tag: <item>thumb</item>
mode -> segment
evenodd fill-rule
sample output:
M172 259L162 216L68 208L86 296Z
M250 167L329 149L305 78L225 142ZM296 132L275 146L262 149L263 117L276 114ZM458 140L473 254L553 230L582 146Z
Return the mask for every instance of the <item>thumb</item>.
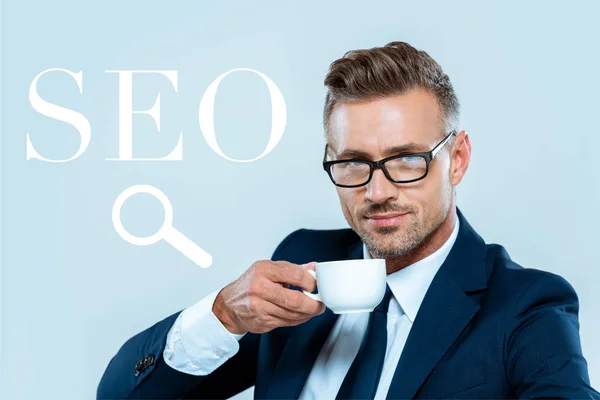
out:
M301 265L303 267L307 269L314 270L316 270L316 262L313 261L313 262L306 263Z

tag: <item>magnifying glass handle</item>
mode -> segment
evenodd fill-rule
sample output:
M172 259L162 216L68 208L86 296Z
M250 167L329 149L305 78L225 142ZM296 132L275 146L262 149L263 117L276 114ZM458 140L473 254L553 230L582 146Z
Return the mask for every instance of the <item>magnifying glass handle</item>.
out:
M171 226L165 229L163 236L163 239L173 246L175 248L202 268L207 268L211 266L213 260L211 255L205 251L183 234Z

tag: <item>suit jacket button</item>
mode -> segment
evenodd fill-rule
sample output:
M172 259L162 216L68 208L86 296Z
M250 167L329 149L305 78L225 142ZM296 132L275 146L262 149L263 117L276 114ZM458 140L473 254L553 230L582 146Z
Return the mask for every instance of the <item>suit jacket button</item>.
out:
M147 368L154 364L155 358L156 357L152 354L148 355L144 358L143 363L146 369Z
M154 364L155 358L156 357L152 354L146 356L142 359L137 362L135 366L134 372L134 376L137 377L150 366Z

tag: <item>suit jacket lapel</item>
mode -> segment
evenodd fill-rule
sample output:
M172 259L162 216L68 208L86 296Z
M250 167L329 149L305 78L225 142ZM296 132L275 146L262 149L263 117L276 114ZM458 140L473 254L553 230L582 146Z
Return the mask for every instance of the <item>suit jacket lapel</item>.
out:
M285 346L278 362L266 397L272 399L277 399L298 398L316 359L327 337L337 318L337 315L327 308L324 313L296 327Z
M338 316L327 308L324 313L294 328L288 340L276 365L266 397L276 399L298 398L305 384L309 374L328 336L336 321ZM348 259L359 259L363 257L362 250L362 243L357 235L348 248Z
M348 255L347 259L351 260L354 259L362 259L364 258L363 253L363 243L358 236L359 235L354 234L355 239L348 248Z
M486 246L482 238L477 234L457 207L457 214L460 221L460 226L457 238L448 256L433 280L416 317L393 378L387 398L413 398L431 371L480 308L476 301L469 297L469 294L486 288L487 279L485 267ZM298 398L317 357L338 316L327 309L324 313L293 329L278 361L267 394L267 398ZM352 230L347 259L363 259L362 241Z
M475 314L479 310L480 306L471 300L453 281L445 272L441 271L433 281L427 294L424 299L410 332L392 381L388 394L388 398L413 398L416 393L434 367Z
M458 236L450 253L434 278L424 298L412 327L395 372L387 397L392 398L413 398L432 370L481 307L476 301L469 297L469 293L479 291L486 288L485 256L486 252L485 243L467 222L461 212L457 208L460 225Z

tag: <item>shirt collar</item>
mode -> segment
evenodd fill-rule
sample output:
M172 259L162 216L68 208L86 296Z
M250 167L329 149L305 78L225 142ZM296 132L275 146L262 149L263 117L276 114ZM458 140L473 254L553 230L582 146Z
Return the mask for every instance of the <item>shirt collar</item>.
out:
M459 220L457 217L455 226L450 236L447 240L438 250L426 257L406 267L387 276L387 282L394 296L412 324L416 316L425 295L435 275L447 257L457 237L459 228ZM364 259L371 259L370 255L363 241L363 255Z

